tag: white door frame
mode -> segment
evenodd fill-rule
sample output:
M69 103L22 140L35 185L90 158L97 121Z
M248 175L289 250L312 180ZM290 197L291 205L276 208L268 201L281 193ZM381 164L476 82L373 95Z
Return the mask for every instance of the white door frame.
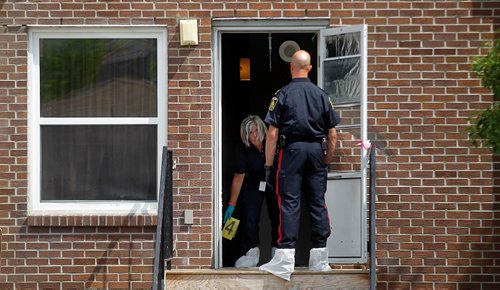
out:
M329 25L330 18L222 18L214 18L212 21L212 60L213 84L212 88L213 102L213 126L214 130L213 141L214 154L213 169L213 178L214 196L213 200L214 226L213 238L214 266L217 269L222 267L222 237L221 233L222 225L222 145L222 135L221 82L222 80L220 68L221 52L221 37L223 33L318 33Z

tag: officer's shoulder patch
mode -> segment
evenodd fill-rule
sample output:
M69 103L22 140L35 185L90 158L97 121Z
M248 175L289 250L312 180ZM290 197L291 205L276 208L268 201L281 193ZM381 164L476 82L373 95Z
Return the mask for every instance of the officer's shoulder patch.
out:
M275 108L278 102L278 99L275 95L271 100L269 107L268 111L269 110L270 111L274 111Z

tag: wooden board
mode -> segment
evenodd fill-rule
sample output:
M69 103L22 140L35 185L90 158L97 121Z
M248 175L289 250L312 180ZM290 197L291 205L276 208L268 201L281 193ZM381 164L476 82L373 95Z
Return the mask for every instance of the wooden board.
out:
M369 275L367 270L335 270L329 273L309 271L307 268L296 269L289 282L266 272L260 271L256 268L246 269L225 268L223 269L179 270L170 270L166 271L166 289L326 289L346 289L365 290L369 288Z

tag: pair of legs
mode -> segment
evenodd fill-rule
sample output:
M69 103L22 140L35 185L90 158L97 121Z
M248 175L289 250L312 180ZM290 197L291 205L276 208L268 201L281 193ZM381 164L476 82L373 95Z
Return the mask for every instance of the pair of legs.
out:
M245 189L239 197L238 206L241 206L240 211L240 230L241 243L239 252L240 256L244 255L251 249L259 246L260 242L260 238L259 234L260 230L260 221L262 204L265 199L270 223L271 221L272 241L271 246L276 247L278 219L278 215L276 198L273 192L268 189L264 192L252 187L251 189Z
M324 162L322 149L320 143L300 142L294 142L280 150L278 158L276 194L278 203L279 215L278 237L276 254L270 262L261 266L261 270L269 272L288 281L294 270L295 254L295 245L298 237L300 222L301 194L304 193L308 206L311 224L311 236L312 246L309 259L309 269L316 271L331 271L328 261L328 251L326 247L326 243L330 233L329 217L324 196L326 191L327 175L327 166Z
M327 166L323 160L323 153L319 143L299 142L295 142L280 151L277 176L278 184L276 188L279 212L280 226L279 224L278 248L295 248L295 244L298 237L300 222L301 194L303 190L306 199L310 217L311 225L311 239L313 248L321 248L326 247L326 241L330 234L330 225L328 212L325 201L325 197L327 178Z

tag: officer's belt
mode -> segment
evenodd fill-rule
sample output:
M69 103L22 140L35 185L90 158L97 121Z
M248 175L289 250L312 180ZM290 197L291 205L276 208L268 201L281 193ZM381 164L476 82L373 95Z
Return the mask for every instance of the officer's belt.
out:
M318 142L321 143L323 137L317 137L307 138L301 137L287 136L285 135L286 144L289 144L297 142L301 142L314 143Z

